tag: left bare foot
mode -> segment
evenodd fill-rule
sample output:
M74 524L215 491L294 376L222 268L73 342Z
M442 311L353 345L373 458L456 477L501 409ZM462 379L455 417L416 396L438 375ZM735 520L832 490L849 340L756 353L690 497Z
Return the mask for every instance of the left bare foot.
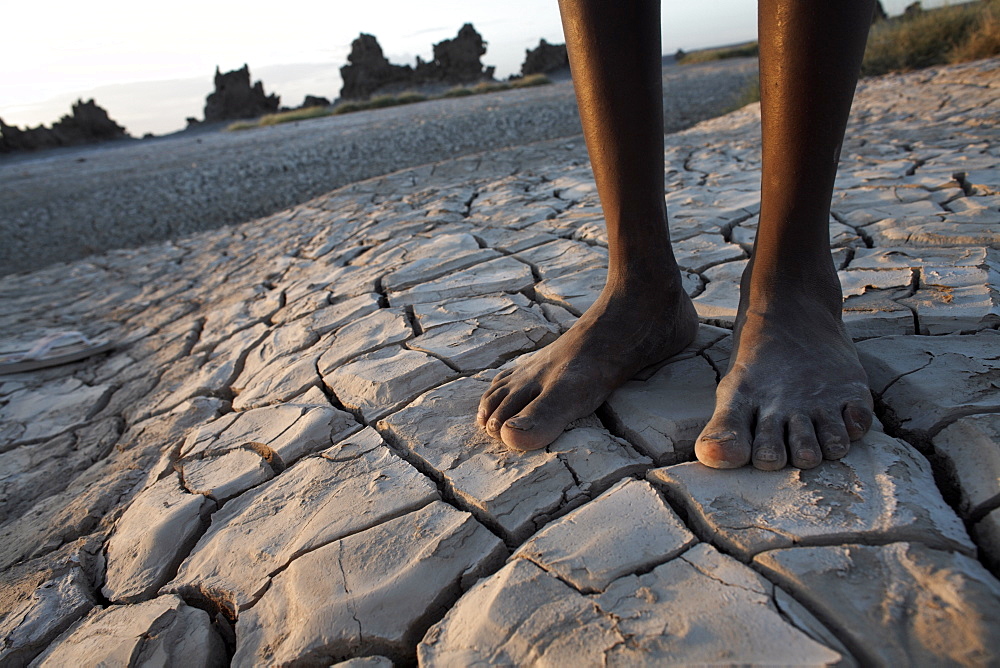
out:
M734 332L734 349L729 370L718 386L714 414L695 445L699 461L713 468L738 468L752 461L757 469L778 470L788 464L805 469L817 466L824 459L838 460L848 453L850 442L861 438L871 426L873 404L865 372L841 320L840 286L835 277L811 281L771 281L772 288L758 291L753 300L748 297L753 263L744 274L743 294Z

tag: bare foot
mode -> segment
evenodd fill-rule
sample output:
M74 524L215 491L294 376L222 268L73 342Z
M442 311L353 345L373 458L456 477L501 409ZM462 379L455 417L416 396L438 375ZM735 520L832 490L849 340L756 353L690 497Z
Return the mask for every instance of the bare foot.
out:
M775 288L759 290L753 299L748 298L752 263L744 275L741 303L734 332L734 349L728 372L717 388L715 412L696 443L696 455L702 463L715 468L736 468L751 462L757 469L778 470L788 464L805 469L817 466L824 459L836 460L846 455L852 442L862 437L872 425L872 400L865 373L853 345L842 324L840 286L835 277L808 281L770 281Z
M540 449L554 441L571 421L587 416L600 406L611 392L643 368L672 356L688 345L697 331L697 318L692 302L681 288L679 276L667 294L647 289L615 290L606 288L596 303L561 337L515 368L498 374L480 402L477 421L491 435L518 451Z

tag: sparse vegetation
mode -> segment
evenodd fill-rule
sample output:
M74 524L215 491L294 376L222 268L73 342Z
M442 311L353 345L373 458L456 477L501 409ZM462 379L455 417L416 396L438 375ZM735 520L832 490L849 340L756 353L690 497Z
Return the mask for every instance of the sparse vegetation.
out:
M747 105L760 101L760 82L758 74L748 79L735 100L723 113L728 113L742 108Z
M758 43L755 41L728 47L724 47L687 52L680 50L675 54L677 62L684 65L694 64L725 59L757 56L759 51Z
M543 74L534 74L506 82L482 82L470 87L455 87L440 95L430 97L414 91L408 91L395 95L383 95L374 97L368 100L344 102L332 107L316 106L269 114L254 121L240 121L233 123L226 128L230 132L265 126L374 109L410 104L428 100L475 95L548 84L552 81Z
M257 122L261 125L271 125L326 116L331 113L328 107L318 106L296 109L288 111L265 115Z
M924 10L915 2L904 15L874 24L870 33L862 67L862 75L871 76L896 71L905 71L945 64L951 64L989 57L1000 54L1000 0L980 0L964 4Z

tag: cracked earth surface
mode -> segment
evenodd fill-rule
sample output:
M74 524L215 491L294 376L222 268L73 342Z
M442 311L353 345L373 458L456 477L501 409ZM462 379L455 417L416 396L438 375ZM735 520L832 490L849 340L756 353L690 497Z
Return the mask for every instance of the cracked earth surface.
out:
M862 81L858 89L833 205L830 236L844 289L844 317L868 372L880 422L844 459L807 471L710 470L693 461L693 442L711 413L715 385L730 353L739 277L754 239L759 200L759 110L754 105L665 138L667 201L678 258L703 324L693 345L665 364L645 370L541 452L513 454L474 426L475 405L497 370L553 341L594 301L603 284L608 252L601 213L582 138L560 139L440 162L349 185L272 216L174 241L0 278L0 326L8 339L30 341L46 330L76 329L117 342L115 351L66 366L0 377L0 665L423 665L635 665L640 664L985 665L1000 663L1000 297L1000 59Z

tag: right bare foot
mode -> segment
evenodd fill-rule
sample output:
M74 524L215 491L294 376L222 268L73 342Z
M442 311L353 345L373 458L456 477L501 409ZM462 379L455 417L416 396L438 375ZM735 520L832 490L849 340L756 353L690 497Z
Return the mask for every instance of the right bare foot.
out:
M651 294L652 290L638 288L614 290L606 288L600 297L563 336L515 368L498 373L480 402L477 421L490 435L517 450L542 449L556 439L570 422L589 415L603 403L610 393L645 367L668 358L686 347L694 337L699 324L691 299L681 289L679 275L667 294Z

